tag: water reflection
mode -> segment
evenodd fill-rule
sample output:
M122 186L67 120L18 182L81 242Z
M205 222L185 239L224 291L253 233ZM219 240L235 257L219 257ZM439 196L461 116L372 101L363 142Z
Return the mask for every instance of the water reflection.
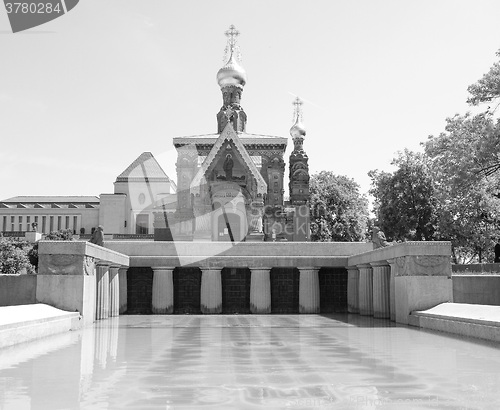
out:
M493 343L464 341L458 337L396 325L387 321L353 315L321 316L317 315L259 316L124 316L102 321L84 330L49 337L39 341L0 350L0 409L156 408L169 409L207 407L217 409L256 409L261 408L284 409L340 408L345 409L418 409L439 408L500 409L500 350Z

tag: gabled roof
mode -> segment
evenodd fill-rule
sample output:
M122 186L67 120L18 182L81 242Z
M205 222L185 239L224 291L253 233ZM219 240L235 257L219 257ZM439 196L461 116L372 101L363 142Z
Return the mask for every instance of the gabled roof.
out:
M239 137L244 145L249 145L256 144L254 145L274 146L278 145L286 149L288 139L284 137L258 134L252 134L241 132L237 132L238 137ZM173 143L176 147L188 144L213 144L218 138L220 134L204 134L202 135L186 136L173 138Z
M115 182L142 182L146 181L153 182L164 182L171 183L170 179L153 156L151 152L143 152L140 156L123 171L117 178Z
M240 140L229 121L217 139L209 154L198 171L190 186L191 192L198 195L200 191L200 186L206 184L205 175L208 170L216 158L218 153L221 151L226 143L232 142L246 165L250 170L257 183L257 193L263 195L267 193L267 185L265 181Z

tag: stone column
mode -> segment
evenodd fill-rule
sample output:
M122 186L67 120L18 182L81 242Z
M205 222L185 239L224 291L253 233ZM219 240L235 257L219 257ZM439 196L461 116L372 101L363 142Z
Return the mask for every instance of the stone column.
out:
M350 313L359 313L359 276L360 274L358 268L355 266L347 267L348 275L347 295L348 311Z
M105 264L98 263L96 270L97 291L96 294L96 320L105 319L109 317L109 265Z
M252 314L267 314L271 313L271 297L270 274L270 268L250 268L251 272L250 302L250 309Z
M201 285L201 299L200 304L202 313L207 314L217 314L222 312L222 292L221 273L221 269L201 268L202 272Z
M152 299L152 312L155 314L169 314L173 313L174 306L173 291L173 272L174 268L168 267L153 267L154 274L153 278Z
M371 262L370 264L373 270L373 316L377 318L390 318L390 290L389 286L390 282L390 267L386 261Z
M397 259L393 258L387 260L390 266L390 277L389 288L390 310L390 317L391 321L395 321L396 319L395 295L395 277L397 274L397 267L396 260Z
M373 315L373 275L372 268L370 264L361 264L356 266L359 270L359 312L361 315L365 315L369 316Z
M318 272L319 268L308 268L299 268L300 273L299 290L299 313L320 313L320 293Z
M111 266L109 269L109 317L119 316L119 266Z
M119 271L119 314L124 314L127 310L127 272L128 268L120 268Z

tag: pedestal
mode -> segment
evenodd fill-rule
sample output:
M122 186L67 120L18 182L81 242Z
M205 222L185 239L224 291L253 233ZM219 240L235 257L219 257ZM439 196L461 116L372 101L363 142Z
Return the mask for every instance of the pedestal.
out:
M395 289L396 323L408 324L408 317L412 311L426 310L445 302L453 302L453 289L451 275L450 256L418 255L420 256L405 256L396 258L397 269L395 279Z
M318 268L299 268L300 273L299 290L299 313L320 313L320 292L319 285Z
M165 268L153 268L154 274L153 278L152 301L152 312L155 314L169 314L173 313L174 308L173 285L173 268Z
M42 234L38 232L34 231L27 231L29 232L25 232L25 239L27 242L34 243L38 241L42 238Z
M246 236L246 242L263 242L264 240L264 233L260 232L252 232Z

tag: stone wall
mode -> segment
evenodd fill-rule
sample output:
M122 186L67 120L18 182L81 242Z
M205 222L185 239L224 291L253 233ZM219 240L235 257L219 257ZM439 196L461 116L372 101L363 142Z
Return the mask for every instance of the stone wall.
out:
M0 275L0 306L8 306L30 304L36 303L37 275Z
M452 275L453 285L453 302L458 303L493 305L500 306L500 275Z
M496 272L500 273L500 263L483 263L479 264L452 264L452 273L475 273L492 272Z

